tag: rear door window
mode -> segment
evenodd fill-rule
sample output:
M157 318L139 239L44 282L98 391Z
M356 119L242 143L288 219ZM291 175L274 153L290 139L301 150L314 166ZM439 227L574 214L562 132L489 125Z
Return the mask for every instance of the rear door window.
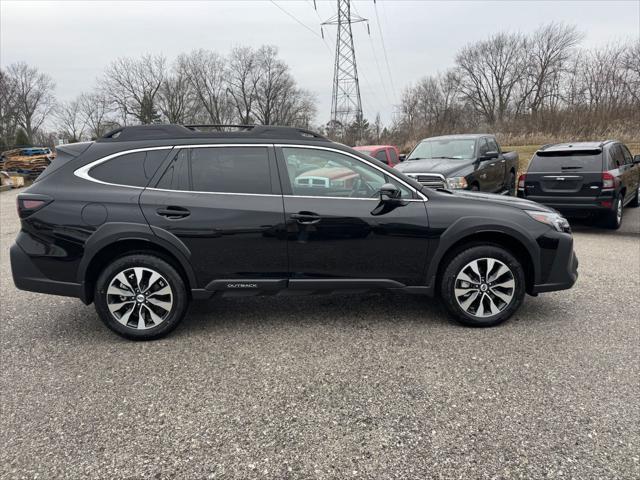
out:
M624 163L627 164L632 164L633 162L633 158L626 146L622 145L619 146L621 147L624 157Z
M267 147L208 147L204 148L183 148L179 150L158 183L157 188L173 190L208 192L212 193L271 194L272 190L268 151Z
M538 152L532 159L529 166L528 171L534 173L567 173L572 171L581 172L602 172L602 153L599 151L589 151L585 152L573 151L567 152Z
M99 164L90 170L89 175L94 179L111 184L132 186L145 187L151 179L167 155L168 150L154 150L129 153L121 155L105 162Z

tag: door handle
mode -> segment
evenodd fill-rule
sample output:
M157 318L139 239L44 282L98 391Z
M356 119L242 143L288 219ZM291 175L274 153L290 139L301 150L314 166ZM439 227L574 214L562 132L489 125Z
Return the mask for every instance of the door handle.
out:
M297 213L294 213L289 216L296 221L301 224L314 224L320 222L321 218L319 215L312 212L301 212Z
M156 211L158 215L163 216L170 219L176 219L185 218L190 215L190 211L184 207L174 206L167 206L169 207L161 208L157 209Z

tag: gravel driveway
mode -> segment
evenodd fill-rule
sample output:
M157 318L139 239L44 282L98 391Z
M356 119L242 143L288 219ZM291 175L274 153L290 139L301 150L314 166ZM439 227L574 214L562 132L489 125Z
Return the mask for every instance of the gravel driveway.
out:
M617 233L583 225L576 226L575 238L581 276L572 290L527 298L517 315L507 324L493 329L470 329L451 324L439 303L415 296L393 294L225 299L195 305L185 322L168 339L140 344L120 339L102 325L92 307L75 300L15 290L10 273L8 250L20 226L14 207L16 192L1 193L0 298L0 478L280 478L525 478L628 479L640 477L640 300L640 209L626 209L623 228Z

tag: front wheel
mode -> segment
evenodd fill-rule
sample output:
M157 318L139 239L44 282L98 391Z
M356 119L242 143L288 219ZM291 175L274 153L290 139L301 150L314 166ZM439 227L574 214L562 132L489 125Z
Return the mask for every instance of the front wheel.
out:
M159 257L146 254L135 254L118 258L104 269L96 282L95 299L96 310L104 323L112 330L124 337L136 340L149 340L159 338L167 334L175 328L184 316L188 305L188 298L184 282L174 267Z
M474 246L459 253L450 261L444 272L441 282L441 296L449 312L462 324L475 327L488 327L497 325L507 320L521 305L525 294L525 274L522 265L509 251L497 246Z

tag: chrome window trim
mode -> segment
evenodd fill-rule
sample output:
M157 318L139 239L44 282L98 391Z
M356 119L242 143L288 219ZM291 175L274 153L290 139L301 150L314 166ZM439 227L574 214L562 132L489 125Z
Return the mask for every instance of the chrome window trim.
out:
M423 199L418 201L428 201L428 197L414 188L413 187L394 175L372 163L353 154L334 148L310 145L288 144L274 144L275 147L284 148L293 148L310 149L330 151L351 157L378 170L384 174L389 176L400 183ZM342 197L331 197L334 198L344 198ZM321 197L325 199L330 197ZM417 199L409 199L413 201ZM311 198L310 196L305 198Z
M286 195L286 194L282 196L285 198L301 198L324 199L349 200L370 201L380 202L380 198L348 197L324 196L295 195ZM403 201L410 202L415 202L424 203L424 200L420 199L402 199Z
M176 149L193 148L206 148L229 147L273 147L275 144L256 144L258 143L240 144L232 143L230 144L226 143L224 144L193 144L175 145L172 147Z
M163 146L159 147L149 147L127 150L122 151L103 157L75 170L73 175L88 181L106 185L143 190L145 187L112 183L99 180L89 175L90 170L96 166L113 159L127 154L159 150L169 150L173 148L173 146Z
M146 190L176 193L200 194L219 195L251 196L266 197L276 197L280 198L283 196L280 194L265 194L249 193L227 192L213 192L203 191L183 190L161 189L162 188L147 187Z

